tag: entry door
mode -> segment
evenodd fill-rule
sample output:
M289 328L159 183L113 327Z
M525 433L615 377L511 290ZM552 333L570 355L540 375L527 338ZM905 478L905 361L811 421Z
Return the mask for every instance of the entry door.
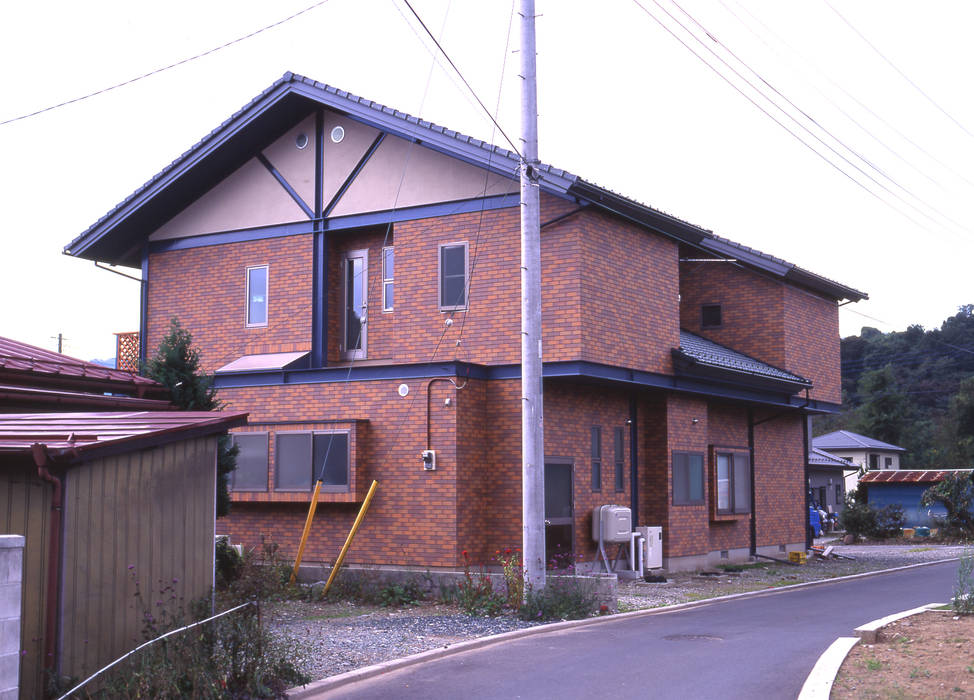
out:
M564 568L574 563L573 472L573 465L569 463L546 462L544 476L545 532L546 563L549 568Z
M368 289L367 275L368 265L368 250L358 250L347 252L343 259L344 285L343 355L344 359L362 359L366 358L367 342L367 311Z

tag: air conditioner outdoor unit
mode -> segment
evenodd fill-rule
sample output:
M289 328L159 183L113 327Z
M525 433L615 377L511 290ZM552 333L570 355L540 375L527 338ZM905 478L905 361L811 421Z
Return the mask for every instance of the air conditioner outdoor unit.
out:
M642 526L635 529L643 537L644 547L644 565L645 569L655 569L662 568L663 555L662 526Z

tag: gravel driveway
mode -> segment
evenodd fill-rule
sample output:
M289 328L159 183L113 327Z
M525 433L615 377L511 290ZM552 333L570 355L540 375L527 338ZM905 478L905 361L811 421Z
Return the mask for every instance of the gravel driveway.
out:
M535 625L507 616L494 618L474 617L463 614L454 606L430 603L396 609L354 605L349 603L319 603L289 601L267 606L265 619L272 632L292 645L296 656L304 657L304 668L314 680L474 638L496 634ZM835 547L835 551L855 559L813 560L799 567L767 560L763 566L738 571L687 572L667 575L667 583L619 582L619 611L659 607L748 591L778 587L960 556L966 549L961 546L914 545L857 545Z

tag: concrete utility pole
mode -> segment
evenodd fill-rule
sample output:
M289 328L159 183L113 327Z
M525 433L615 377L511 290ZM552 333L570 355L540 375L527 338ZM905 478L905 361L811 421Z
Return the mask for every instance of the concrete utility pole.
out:
M520 56L522 127L522 156L520 176L521 216L521 306L522 438L522 548L526 582L537 591L545 586L544 463L542 372L540 223L540 211L538 159L535 18L535 0L520 0Z

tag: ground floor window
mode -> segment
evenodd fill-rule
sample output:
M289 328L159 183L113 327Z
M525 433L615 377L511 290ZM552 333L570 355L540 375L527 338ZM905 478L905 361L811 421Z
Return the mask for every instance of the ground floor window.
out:
M269 437L267 432L253 432L249 433L236 433L232 435L233 444L239 448L236 460L236 467L231 474L231 489L235 491L267 491L268 485L268 445Z
M347 490L349 483L349 432L323 432L280 432L276 434L275 490L296 491L311 490L316 480L321 479L323 490Z
M751 509L750 484L750 462L748 453L741 451L727 451L717 447L714 451L714 489L716 513L720 515L749 513Z
M704 503L704 453L680 452L674 452L672 456L672 499L673 505L691 505Z

